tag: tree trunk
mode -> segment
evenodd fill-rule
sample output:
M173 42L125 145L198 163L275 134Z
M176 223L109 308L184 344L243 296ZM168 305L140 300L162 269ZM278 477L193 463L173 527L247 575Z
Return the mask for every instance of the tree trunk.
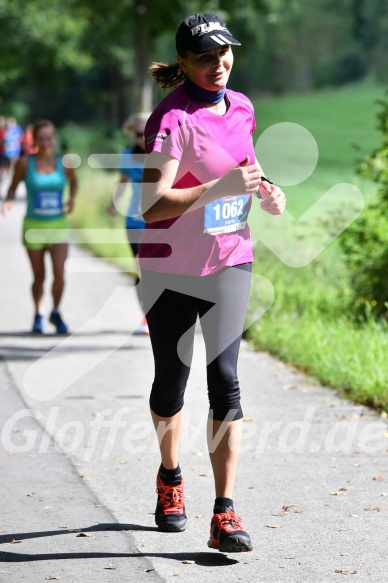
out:
M147 18L147 6L150 0L135 0L135 27L133 48L134 52L135 77L133 81L132 92L132 96L133 110L136 112L152 110L153 93L152 89L152 80L148 72L148 68L150 64L150 57L152 45L152 40L149 26Z

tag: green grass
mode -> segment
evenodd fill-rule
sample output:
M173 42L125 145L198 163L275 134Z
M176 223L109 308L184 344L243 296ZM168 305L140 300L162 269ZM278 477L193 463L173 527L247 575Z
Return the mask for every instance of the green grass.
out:
M387 369L388 353L388 326L371 318L366 322L358 323L352 320L347 276L340 261L335 261L332 253L324 253L308 266L300 270L285 267L267 257L261 261L257 256L254 266L255 272L265 276L275 288L275 299L269 310L247 330L246 337L259 349L268 351L314 376L323 383L332 386L354 401L388 411L388 373ZM248 322L253 320L261 305L260 282L254 277L248 316Z
M323 383L335 388L354 401L379 409L388 410L387 379L388 327L371 323L365 326L358 327L351 324L345 316L335 319L328 319L323 316L313 318L307 310L303 314L273 311L252 328L254 329L248 334L255 346L271 352L286 361L316 377Z
M351 285L338 242L338 227L341 218L352 204L348 199L342 209L335 197L323 197L327 190L339 183L352 183L359 187L367 201L375 187L356 177L354 172L355 160L378 145L379 139L375 126L376 100L384 95L384 87L365 83L308 95L279 97L256 101L255 108L258 127L255 139L268 127L275 123L290 122L301 124L313 134L319 148L319 161L314 173L302 184L284 188L288 201L288 209L299 222L284 226L279 221L283 217L272 217L264 213L255 205L250 214L250 225L256 245L254 271L269 280L274 289L275 298L270 310L248 329L247 338L258 348L266 350L312 375L358 402L388 411L388 351L387 326L374 321L372 315L367 323L355 322L352 316L353 307L349 301ZM133 271L133 264L123 228L124 219L121 215L115 219L108 217L105 210L110 201L118 174L88 169L84 164L80 173L81 187L73 222L77 228L106 228L110 230L113 242L109 244L86 243L96 254L113 259L126 271ZM308 257L322 236L328 233L332 233L323 249L303 267L291 267L283 261L299 261L303 253ZM248 317L252 320L261 300L261 288L253 283ZM324 206L317 215L307 218L302 216L318 201ZM270 249L261 241L265 229L270 235Z
M79 230L74 238L79 241L97 256L106 258L116 263L123 271L132 273L136 271L134 260L128 244L126 234L124 229L125 219L122 213L118 212L115 217L111 217L106 210L112 199L112 195L118 180L118 173L112 172L107 173L101 170L93 170L89 168L83 168L79 173L80 190L78 194L74 211L71 218L73 228ZM125 212L130 194L130 186L120 201L119 211ZM98 243L98 229L105 229L106 233L103 238L104 242Z

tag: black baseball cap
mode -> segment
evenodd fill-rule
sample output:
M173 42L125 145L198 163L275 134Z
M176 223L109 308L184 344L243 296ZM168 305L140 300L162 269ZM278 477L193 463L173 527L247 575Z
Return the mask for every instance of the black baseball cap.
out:
M196 14L188 17L180 25L176 34L176 49L178 53L188 50L197 54L205 53L217 47L224 45L242 45L231 34L227 28L225 22L216 15L208 13Z

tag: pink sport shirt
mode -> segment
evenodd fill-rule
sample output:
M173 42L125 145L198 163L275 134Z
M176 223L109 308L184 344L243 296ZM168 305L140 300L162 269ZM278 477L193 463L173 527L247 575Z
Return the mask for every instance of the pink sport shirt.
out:
M226 91L230 105L225 115L220 116L210 111L191 98L183 87L179 86L163 99L149 119L145 130L146 152L158 151L180 161L173 189L193 187L221 177L250 155L250 164L254 163L255 153L251 134L256 127L253 106L245 95L230 90ZM159 272L203 276L214 273L226 266L231 266L253 261L252 245L249 227L246 221L251 205L251 195L222 198L194 211L189 211L178 217L147 224L142 236L139 255L140 264L142 268Z

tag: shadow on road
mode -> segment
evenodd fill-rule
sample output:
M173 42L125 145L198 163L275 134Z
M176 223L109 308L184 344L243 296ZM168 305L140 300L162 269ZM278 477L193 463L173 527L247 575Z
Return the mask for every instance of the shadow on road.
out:
M52 560L77 559L118 558L122 557L131 558L161 558L172 559L181 562L184 560L190 560L201 566L215 567L232 565L238 563L238 560L228 558L225 554L214 552L196 552L160 553L110 553L104 552L98 553L88 552L31 554L6 552L0 552L0 562L23 562ZM54 531L49 531L22 533L13 533L4 535L0 535L0 544L6 544L12 541L21 541L36 538L49 537L66 534L87 533L106 531L158 531L158 527L152 527L135 524L128 524L109 523L105 524L100 524L80 529L66 529Z
M63 355L67 354L88 352L105 351L113 350L116 351L128 351L141 350L141 346L127 345L115 347L101 345L97 346L93 345L89 346L65 346L58 347L55 345L38 346L33 348L21 345L8 345L2 349L2 359L5 361L25 361L38 360L55 348L57 356L60 351Z

